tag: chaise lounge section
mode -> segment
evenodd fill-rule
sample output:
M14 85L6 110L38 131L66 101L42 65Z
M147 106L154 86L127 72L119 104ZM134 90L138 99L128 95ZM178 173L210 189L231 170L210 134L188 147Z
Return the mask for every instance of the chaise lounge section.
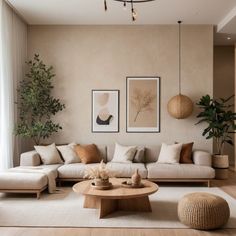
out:
M8 171L0 173L0 192L9 193L34 193L36 194L38 199L40 198L40 193L45 190L48 186L48 180L46 175L42 173L29 173L11 172L11 169Z

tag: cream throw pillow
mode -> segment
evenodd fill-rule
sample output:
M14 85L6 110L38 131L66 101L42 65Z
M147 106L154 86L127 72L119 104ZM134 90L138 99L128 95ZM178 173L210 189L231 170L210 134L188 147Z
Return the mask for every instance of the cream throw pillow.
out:
M60 155L57 150L56 147L55 143L52 144L47 146L34 146L35 149L40 156L43 163L44 164L59 164L63 163L62 159L61 159Z
M126 163L131 163L133 161L137 148L136 146L124 146L117 143L116 142L114 154L113 158L111 162Z
M76 145L75 143L71 143L71 144L59 146L57 146L57 148L60 152L65 162L64 163L66 164L77 163L81 162L80 158L77 155L74 149Z
M179 144L168 145L164 143L162 143L161 150L158 159L157 163L175 164L178 164L180 159L180 153L182 148L182 144L181 143Z

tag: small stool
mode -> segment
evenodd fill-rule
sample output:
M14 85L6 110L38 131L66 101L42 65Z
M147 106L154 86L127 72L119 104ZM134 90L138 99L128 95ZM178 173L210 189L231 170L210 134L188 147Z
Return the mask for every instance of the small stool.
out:
M179 202L178 207L178 216L180 221L191 228L196 229L205 230L216 229L226 224L229 218L230 214L230 210L227 201L222 198L213 194L197 192L198 193L193 193L185 195Z

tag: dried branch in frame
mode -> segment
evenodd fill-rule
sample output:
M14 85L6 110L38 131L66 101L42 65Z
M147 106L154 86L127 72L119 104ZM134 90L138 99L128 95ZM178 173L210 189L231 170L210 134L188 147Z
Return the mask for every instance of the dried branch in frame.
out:
M148 111L151 112L153 111L152 105L154 101L156 98L156 94L153 93L152 90L146 90L142 91L141 89L135 89L131 97L131 102L135 109L136 113L135 112L134 122L136 122L138 117L140 114L140 113Z

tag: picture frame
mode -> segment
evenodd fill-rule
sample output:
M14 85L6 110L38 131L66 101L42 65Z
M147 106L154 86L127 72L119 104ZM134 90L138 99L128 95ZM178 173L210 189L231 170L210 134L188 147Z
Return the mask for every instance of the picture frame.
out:
M127 76L126 79L126 133L160 133L160 97L161 99L160 92L160 76Z
M109 90L105 89L103 90L99 90L93 89L91 93L92 93L92 120L91 118L92 132L95 133L118 133L119 131L119 124L120 120L119 116L120 110L120 90Z

